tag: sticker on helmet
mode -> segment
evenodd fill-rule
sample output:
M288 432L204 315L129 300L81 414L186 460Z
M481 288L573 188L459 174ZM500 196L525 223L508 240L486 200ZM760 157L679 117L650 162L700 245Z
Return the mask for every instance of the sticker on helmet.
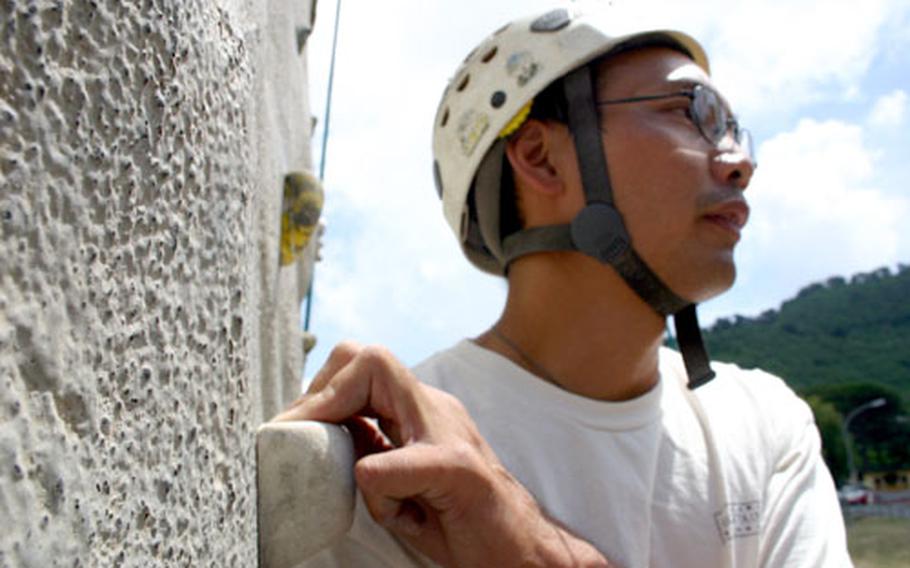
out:
M570 23L571 17L568 11L564 8L557 8L537 18L531 25L531 31L536 32L550 32L557 31Z
M468 110L462 114L458 122L457 131L462 150L465 156L470 156L474 151L479 141L489 127L489 118L486 114L477 112L473 110Z
M537 74L540 69L540 64L534 60L530 52L525 51L513 53L509 56L506 63L506 68L507 74L511 77L515 77L519 87L523 87Z

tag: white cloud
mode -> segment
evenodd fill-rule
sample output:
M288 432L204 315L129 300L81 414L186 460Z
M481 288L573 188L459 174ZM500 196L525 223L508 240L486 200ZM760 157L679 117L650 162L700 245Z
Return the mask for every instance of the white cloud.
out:
M750 3L737 7L734 16L713 30L712 52L715 58L717 74L727 83L725 87L739 104L747 109L776 109L803 104L831 94L822 89L834 85L850 87L862 76L879 47L875 34L885 20L891 7L886 0L872 0L859 4L850 0L796 2L773 0L768 2Z
M715 79L743 115L781 114L819 100L845 100L857 93L857 86L873 59L886 47L878 33L887 23L910 12L905 0L764 0L760 2L728 0L703 0L695 4L673 0L616 0L612 2L587 2L586 6L604 6L605 17L628 23L636 27L669 27L686 31L698 38L708 51Z
M741 274L733 293L708 305L706 323L717 316L733 312L753 314L778 305L782 299L793 296L800 287L836 275L846 275L904 261L900 255L906 252L909 238L903 223L910 212L910 196L888 192L878 185L888 181L878 175L878 152L865 144L862 127L834 120L821 122L801 120L794 130L782 133L761 145L758 158L760 165L747 192L753 211L745 237L737 253Z
M907 94L904 90L897 89L891 93L880 97L874 104L869 116L868 120L871 126L894 128L902 125L907 105Z

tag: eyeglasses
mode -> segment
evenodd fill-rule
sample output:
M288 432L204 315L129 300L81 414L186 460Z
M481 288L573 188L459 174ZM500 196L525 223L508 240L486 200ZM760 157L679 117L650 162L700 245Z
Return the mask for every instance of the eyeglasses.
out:
M601 101L597 101L597 106L602 106L649 101L685 96L691 100L687 114L704 138L713 145L718 146L728 133L732 133L734 140L753 165L756 164L751 134L747 129L740 127L738 121L725 104L718 93L705 85L695 85L692 89L663 94L642 96Z

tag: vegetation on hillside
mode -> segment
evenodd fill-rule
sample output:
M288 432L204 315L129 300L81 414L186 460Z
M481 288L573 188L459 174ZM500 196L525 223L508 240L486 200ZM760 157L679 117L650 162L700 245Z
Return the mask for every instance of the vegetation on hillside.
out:
M794 299L784 302L779 310L769 310L755 318L737 317L717 321L704 335L714 359L734 361L745 367L759 367L785 378L796 390L825 385L865 382L887 385L899 392L905 401L910 401L910 266L901 265L896 273L886 268L855 275L849 280L834 276L823 283L815 283L801 290Z
M759 367L785 379L812 407L823 438L825 459L837 479L843 482L847 477L846 453L842 432L842 420L852 410L870 400L883 397L887 402L884 406L863 412L851 424L857 467L861 470L884 470L910 467L910 428L905 409L910 400L910 266L900 264L896 272L886 268L855 275L849 279L836 277L806 287L777 310L769 310L754 318L738 316L717 321L704 335L713 359L734 362L745 368Z

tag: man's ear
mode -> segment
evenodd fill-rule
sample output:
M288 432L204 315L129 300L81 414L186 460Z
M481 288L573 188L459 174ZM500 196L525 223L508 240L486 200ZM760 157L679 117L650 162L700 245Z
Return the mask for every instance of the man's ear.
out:
M547 194L557 194L564 188L557 163L559 156L553 155L557 145L554 137L559 135L554 124L534 119L530 119L508 140L505 151L513 172L516 186Z

